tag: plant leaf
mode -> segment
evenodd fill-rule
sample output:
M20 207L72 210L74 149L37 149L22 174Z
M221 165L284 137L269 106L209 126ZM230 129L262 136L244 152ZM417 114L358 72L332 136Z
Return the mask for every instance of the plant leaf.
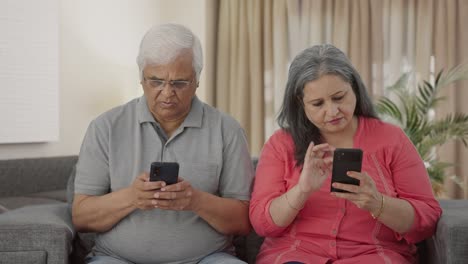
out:
M442 70L436 74L434 85L426 80L417 85L417 89L412 89L408 87L409 83L410 73L405 73L391 86L387 88L388 95L378 99L376 103L376 110L383 119L389 118L402 128L415 146L425 163L434 188L442 188L445 177L446 179L445 170L454 164L442 162L438 159L435 148L443 145L452 140L457 140L463 143L465 147L468 147L468 115L464 113L453 113L438 119L431 118L428 113L436 107L438 103L447 98L438 95L439 91L444 87L456 81L468 79L468 64L464 64L445 71Z

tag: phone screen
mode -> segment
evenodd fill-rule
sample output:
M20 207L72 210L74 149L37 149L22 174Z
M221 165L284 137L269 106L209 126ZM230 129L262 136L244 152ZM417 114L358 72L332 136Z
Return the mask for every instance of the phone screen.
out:
M363 153L361 149L347 148L337 148L334 152L332 174L332 178L331 183L336 182L348 184L359 185L359 180L348 176L347 173L349 171L354 171L361 172L362 162L362 153ZM331 187L331 192L348 192L343 190Z
M151 164L150 173L150 181L163 181L168 185L174 184L177 183L179 170L179 164L176 162L154 162Z

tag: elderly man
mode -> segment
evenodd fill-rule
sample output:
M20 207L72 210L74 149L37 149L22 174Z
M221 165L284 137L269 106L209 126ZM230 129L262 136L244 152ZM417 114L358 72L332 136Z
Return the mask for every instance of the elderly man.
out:
M76 171L75 192L72 214L73 222L77 230L83 232L97 232L96 244L87 259L87 263L245 263L234 257L230 236L249 233L248 205L253 177L253 170L243 129L234 119L201 102L195 95L203 63L200 41L189 29L177 24L166 24L151 28L143 38L137 59L144 95L101 115L91 122L82 145ZM163 181L149 181L150 164L155 161L180 163L178 183L168 185Z

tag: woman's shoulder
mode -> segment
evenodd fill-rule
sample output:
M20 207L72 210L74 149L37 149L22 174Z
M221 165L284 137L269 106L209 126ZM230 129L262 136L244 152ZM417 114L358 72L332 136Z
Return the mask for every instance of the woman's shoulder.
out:
M294 142L290 133L285 129L278 129L273 133L267 141L266 144L267 145L276 149L287 150L295 149L294 148Z
M279 143L293 143L293 140L291 134L285 129L278 129L272 134L268 140L269 141L271 141Z
M363 118L361 117L359 121L363 123L360 129L358 142L361 148L365 148L368 153L378 153L382 152L389 153L400 152L402 147L408 145L409 140L403 130L399 126L389 123L385 121L373 118Z
M404 133L402 129L398 126L382 120L374 118L361 117L359 122L362 122L362 133L376 138L393 139L397 139L401 137Z

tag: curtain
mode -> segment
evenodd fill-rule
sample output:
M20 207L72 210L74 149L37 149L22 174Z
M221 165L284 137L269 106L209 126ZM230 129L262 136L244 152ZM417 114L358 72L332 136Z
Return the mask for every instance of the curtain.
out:
M282 0L273 1L253 0L220 0L218 10L217 38L216 51L216 65L212 97L212 104L221 110L230 114L239 121L245 130L248 138L252 155L258 155L265 141L266 131L273 131L275 127L275 112L281 104L281 99L287 74L288 57L286 1Z
M448 69L463 63L468 63L468 32L466 28L468 24L468 1L462 0L448 0L444 1L434 1L433 9L432 34L429 41L432 45L434 57L435 71L437 72L443 69ZM445 185L449 198L468 198L468 150L462 143L456 142L452 142L441 147L438 153L440 158L446 162L455 163L455 167L450 171L459 178L459 184L451 180L446 180ZM468 113L468 106L465 99L468 98L468 81L462 81L448 87L444 88L441 95L446 97L435 113L444 116L449 113L460 112Z
M308 0L287 1L289 25L290 59L302 50L315 44L330 43L345 52L359 72L371 95L378 96L382 94L383 88L383 78L382 74L384 49L382 27L382 2L368 0L346 1Z
M434 73L468 61L468 31L462 27L468 25L468 0L385 0L379 1L363 0L218 0L216 43L213 58L216 58L216 67L214 71L212 104L235 117L246 130L252 154L258 155L264 142L277 128L275 120L281 105L289 64L296 54L305 48L320 43L331 43L345 52L359 72L371 95L375 99L386 93L384 88L396 82L403 72L413 71L417 72L415 80L429 80ZM447 180L446 185L449 198L468 198L468 165L463 165L468 157L468 151L461 143L453 142L439 149L439 154L443 159L458 164L452 171L462 180L462 185L454 184L452 180ZM448 99L436 111L439 116L456 111L468 112L468 106L463 103L463 98L468 98L467 82L461 83L443 90Z

